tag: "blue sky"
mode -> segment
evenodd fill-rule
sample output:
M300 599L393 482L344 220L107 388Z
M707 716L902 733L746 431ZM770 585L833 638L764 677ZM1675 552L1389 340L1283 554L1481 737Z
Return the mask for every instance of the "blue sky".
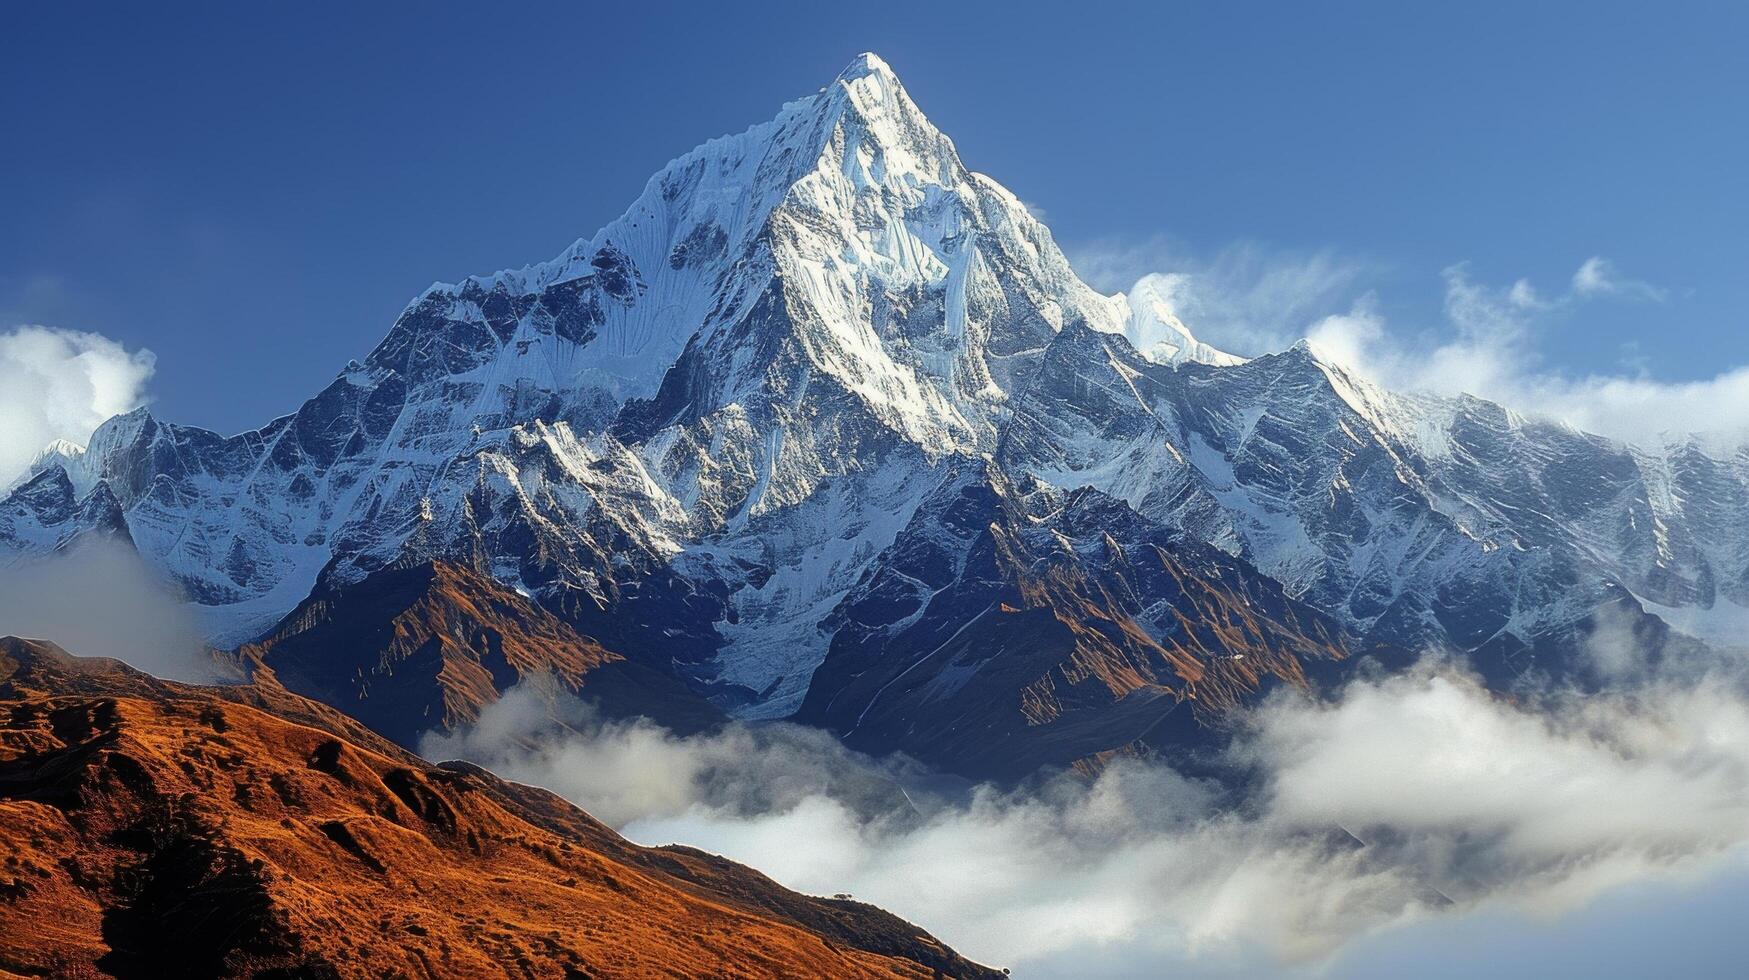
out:
M10 10L0 40L0 112L9 133L0 161L0 328L32 322L100 333L159 355L150 390L161 416L235 432L292 409L378 340L405 302L430 282L542 260L616 215L662 163L712 135L744 128L826 82L860 49L879 51L966 159L1042 209L1064 248L1114 288L1138 272L1189 269L1223 282L1199 331L1232 344L1220 320L1235 303L1288 334L1371 293L1370 308L1393 337L1450 331L1451 268L1501 295L1522 277L1545 299L1515 341L1547 373L1642 373L1665 382L1702 378L1749 360L1741 335L1749 302L1748 8L1738 5L1497 4L1460 9L1401 4L929 5L781 5L750 14L722 5L535 5L509 12L444 4L117 6L34 5ZM1561 299L1580 263L1604 255L1628 288L1588 303ZM1281 292L1299 284L1312 296L1283 314Z

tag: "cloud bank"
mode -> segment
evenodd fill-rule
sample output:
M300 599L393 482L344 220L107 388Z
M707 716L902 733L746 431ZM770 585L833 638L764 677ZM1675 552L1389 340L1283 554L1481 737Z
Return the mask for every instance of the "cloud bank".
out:
M110 417L134 409L146 401L146 386L154 370L155 356L148 350L127 351L121 344L99 334L36 326L21 326L0 336L0 405L0 486L18 476L51 441L62 439L82 445L99 424Z
M1451 923L1484 933L1468 950L1472 962L1537 975L1528 965L1548 928L1584 929L1597 899L1712 902L1712 892L1691 886L1724 873L1726 894L1749 888L1749 709L1740 675L1715 668L1647 679L1619 693L1581 697L1566 690L1502 701L1453 664L1429 660L1405 675L1357 679L1331 700L1279 693L1252 712L1227 754L1227 763L1257 777L1242 794L1155 764L1121 763L1087 784L1064 777L1021 789L950 785L907 762L858 757L819 732L774 725L681 739L646 723L603 722L582 706L534 686L514 690L469 731L427 739L421 752L432 759L464 757L516 779L550 787L645 843L685 842L749 863L791 887L821 895L846 891L920 923L968 955L1031 976L1145 976L1380 975L1420 961Z
M60 554L38 557L0 571L0 634L48 640L77 655L113 658L157 676L196 683L212 683L218 677L190 607L161 581L130 546L112 541L87 540Z

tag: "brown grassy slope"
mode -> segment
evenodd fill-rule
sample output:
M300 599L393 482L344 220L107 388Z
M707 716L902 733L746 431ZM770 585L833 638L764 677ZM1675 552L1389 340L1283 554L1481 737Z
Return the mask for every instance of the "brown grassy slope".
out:
M111 661L72 658L46 643L0 638L0 973L65 976L451 977L716 976L874 977L991 976L910 924L868 905L798 896L747 868L687 849L638 847L550 793L503 781L471 766L432 767L325 706L270 687L204 688L155 680Z
M582 635L531 600L487 577L459 565L439 561L382 569L336 593L309 597L284 619L268 637L237 652L246 666L272 674L287 689L340 708L401 745L414 746L425 731L450 729L476 721L481 711L520 679L537 674L550 676L569 690L597 703L610 717L648 716L681 733L698 731L725 720L721 712L678 679L656 667L632 661Z

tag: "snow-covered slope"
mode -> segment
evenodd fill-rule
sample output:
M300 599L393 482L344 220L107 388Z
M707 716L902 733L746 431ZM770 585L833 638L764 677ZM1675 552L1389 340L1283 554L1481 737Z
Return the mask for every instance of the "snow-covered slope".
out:
M813 627L901 525L922 490L920 475L945 458L993 450L1011 396L1065 322L1121 332L1129 307L1080 283L1047 233L1006 190L963 166L951 142L928 122L883 61L864 54L817 95L788 104L773 121L706 144L662 169L624 216L548 263L432 287L408 307L379 346L294 414L234 438L163 423L141 411L106 422L84 454L49 454L38 469L63 468L80 496L104 486L120 500L136 544L201 602L221 643L255 635L308 593L320 574L352 581L410 549L469 554L503 580L537 591L577 587L603 608L621 602L619 582L671 565L715 593L689 628L732 650L744 640L764 650L758 657L718 657L728 678L757 692L781 679L785 704L797 701L822 644ZM12 549L37 547L45 536L24 516L0 526Z
M1582 624L1599 604L1632 595L1669 606L1732 609L1749 603L1749 455L1712 457L1691 443L1646 452L1477 399L1402 395L1384 391L1317 355L1308 344L1233 366L1164 368L1138 355L1123 339L1069 329L1056 339L1033 385L1021 397L997 458L1010 473L1026 473L1059 487L1093 486L1127 501L1136 511L1252 561L1298 597L1343 617L1362 637L1397 645L1438 645L1470 650L1492 645L1508 660L1523 646Z
M1510 667L1546 636L1572 636L1597 606L1626 592L1682 610L1749 601L1749 457L1718 458L1690 445L1639 452L1471 399L1428 399L1381 392L1301 348L1245 362L1199 342L1159 295L1103 296L1079 281L1046 229L1005 188L968 169L879 58L862 55L826 87L746 132L708 142L659 171L624 215L547 263L433 286L406 308L379 345L294 413L235 437L164 423L142 410L107 421L84 448L56 446L0 503L0 557L54 550L91 531L124 535L200 604L215 640L232 645L262 633L317 586L342 588L399 559L458 559L528 594L610 648L662 659L722 704L751 717L794 711L850 614L908 574L893 564L945 518L919 509L972 467L988 467L1021 505L1004 535L1034 554L1070 514L1052 502L1085 486L1134 515L1131 541L1203 543L1229 556L1185 565L1198 582L1173 594L1244 596L1232 576L1270 576L1282 599L1329 611L1357 643L1438 644L1483 652ZM1149 638L1134 649L1170 648L1182 606L1084 595L1085 609L1123 609ZM964 581L921 618L933 631L975 612ZM1258 641L1271 650L1293 647L1291 624ZM898 634L857 632L859 657ZM1113 587L1103 571L1071 575L1087 589ZM835 672L842 698L868 687ZM840 699L821 717L860 717ZM1165 339L1138 353L1125 335Z

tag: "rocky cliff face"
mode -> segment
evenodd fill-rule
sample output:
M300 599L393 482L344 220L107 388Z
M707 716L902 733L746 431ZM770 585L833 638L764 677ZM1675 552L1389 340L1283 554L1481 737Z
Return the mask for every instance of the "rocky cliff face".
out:
M504 782L469 765L431 766L331 710L268 685L202 688L153 680L113 662L73 658L45 644L0 637L0 839L7 841L0 870L0 969L20 976L468 976L500 973L512 963L529 977L668 975L995 977L1001 974L966 961L914 926L865 904L800 896L741 866L687 848L639 848L549 793Z
M132 414L106 422L83 452L53 451L0 504L0 554L15 556L62 547L84 533L123 534L202 606L214 639L229 645L257 638L313 592L328 595L393 565L445 559L524 592L575 630L634 663L659 663L722 709L753 719L803 712L869 747L919 747L923 737L859 723L901 706L942 739L972 723L943 691L1002 704L998 736L1020 759L1061 755L1035 736L1070 717L1126 719L1068 744L1110 751L1146 733L1163 706L1128 715L1144 696L1178 703L1212 689L1243 691L1338 654L1437 647L1473 655L1502 686L1528 671L1566 671L1603 607L1642 617L1749 605L1749 454L1627 447L1480 401L1382 392L1303 347L1247 361L1203 345L1153 296L1101 296L1077 279L1045 228L1007 190L967 168L878 57L861 56L827 87L744 133L709 142L661 170L625 215L549 262L433 287L407 307L380 345L292 415L232 438ZM1027 636L1034 652L995 658L941 649L947 635L997 644L992 601L1057 624ZM1119 527L1110 559L1077 521L1089 504ZM991 529L951 512L966 492L990 494ZM1091 618L1126 624L1097 644L1080 626ZM945 670L931 698L887 700ZM1176 339L1139 353L1125 337L1143 330ZM1041 683L1079 693L1057 713ZM1226 625L1250 621L1243 643Z
M482 710L513 685L537 679L596 704L609 717L649 717L677 733L690 734L726 720L726 716L676 677L671 664L636 663L582 635L526 597L469 569L437 561L381 569L359 582L306 600L261 641L243 647L236 653L245 674L334 706L405 747L415 748L424 732L447 732L478 721Z

